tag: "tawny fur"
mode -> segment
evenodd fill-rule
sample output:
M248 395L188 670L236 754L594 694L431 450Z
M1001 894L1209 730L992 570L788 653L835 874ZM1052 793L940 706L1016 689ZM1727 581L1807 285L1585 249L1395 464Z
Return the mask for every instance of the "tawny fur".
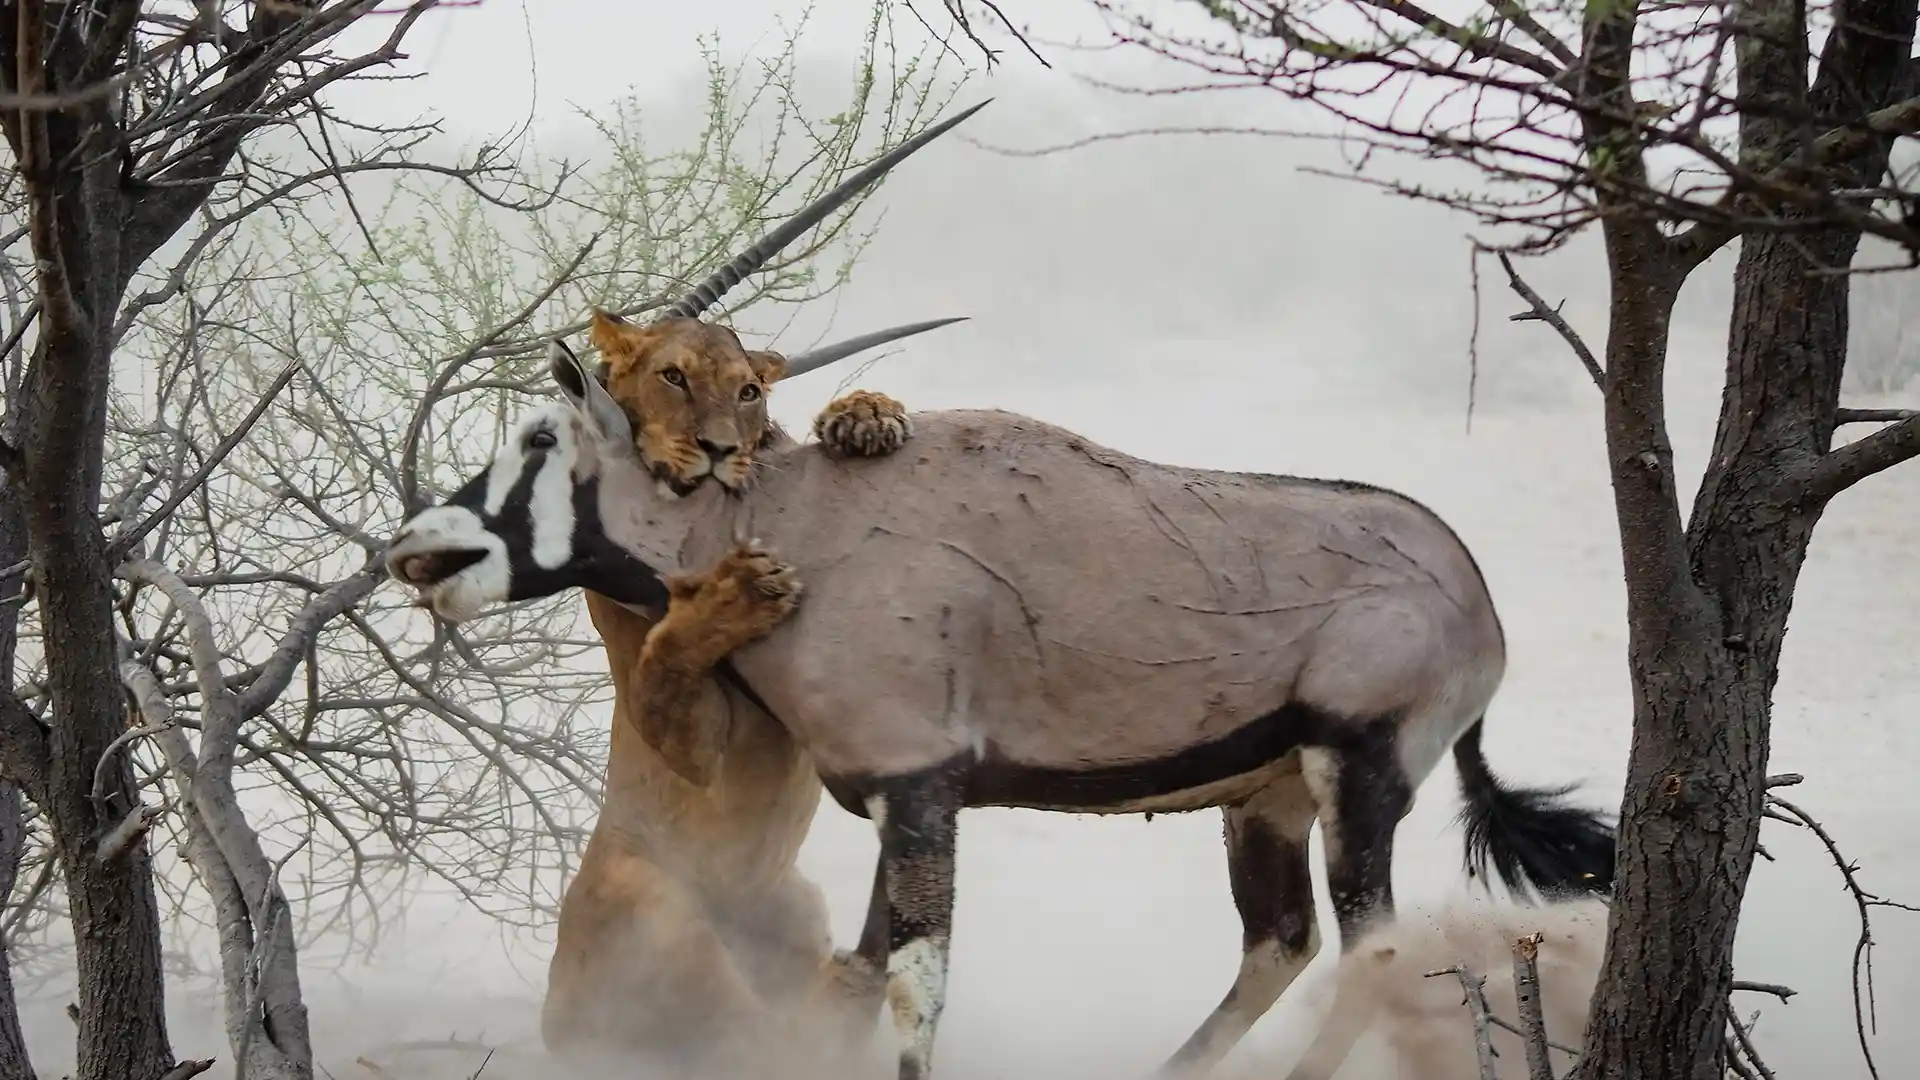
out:
M778 1011L811 990L830 954L829 930L819 889L800 874L794 863L817 808L821 786L809 762L778 723L738 696L719 690L693 700L690 707L724 713L726 738L708 786L697 788L676 776L646 744L630 718L636 687L629 673L653 622L644 616L589 592L588 610L605 644L614 680L615 701L604 805L579 867L563 898L542 1021L543 1040L554 1050L623 1051L704 1059L730 1039L749 1044L779 1027Z
M1471 1019L1459 981L1452 975L1425 978L1426 973L1460 965L1485 978L1484 991L1493 1015L1518 1026L1511 948L1516 937L1542 932L1537 959L1546 1029L1550 1041L1574 1048L1581 1044L1589 1004L1603 958L1608 910L1599 900L1579 900L1534 907L1457 903L1432 911L1402 909L1395 922L1369 932L1317 992L1334 1001L1314 1040L1287 1080L1329 1080L1339 1072L1355 1042L1370 1032L1382 1037L1391 1064L1379 1071L1348 1072L1372 1080L1475 1080L1479 1076ZM1526 1080L1526 1051L1519 1037L1496 1026L1492 1032L1499 1080ZM1549 1052L1555 1075L1566 1072L1573 1058L1555 1049Z
M849 987L867 982L834 959L820 891L794 865L821 794L812 766L777 721L714 677L713 668L735 648L762 636L793 612L802 591L790 568L751 546L741 546L707 570L669 580L670 607L658 621L589 592L589 614L604 641L616 692L603 813L562 902L542 1021L543 1041L558 1051L645 1053L712 1067L743 1063L814 1018L831 1021L868 1001ZM655 464L686 461L701 431L757 449L793 444L765 415L765 388L785 367L777 354L747 354L729 331L685 319L656 334L597 312L593 324L621 404L636 421L636 445L656 477L685 479L691 474ZM910 433L902 406L885 396L857 392L830 403L814 422L824 447L843 456L875 456L896 450ZM731 410L732 429L709 423L747 385L762 385L757 401ZM751 449L719 464L714 479L751 475ZM684 393L658 376L669 367L681 373ZM646 744L651 738L667 749L667 759Z
M632 679L636 701L633 724L684 779L702 788L709 784L728 735L722 711L716 708L721 691L711 672L735 648L762 637L795 611L803 589L788 567L754 546L740 546L707 571L667 579L670 600L667 617L648 635ZM694 717L708 722L687 723Z
M900 402L878 391L852 391L830 403L813 421L813 434L829 453L840 456L878 457L896 452L912 435L911 418Z
M768 394L786 372L786 358L774 351L746 349L731 328L690 318L667 318L643 327L596 309L591 319L588 337L606 365L605 387L634 423L634 444L652 475L683 495L709 476L729 491L742 491L752 483L757 452L792 442L767 414ZM912 427L900 402L880 393L857 391L831 402L814 420L814 432L826 449L839 456L870 457L892 453L910 437Z
M786 370L786 359L775 352L746 350L731 329L693 319L671 318L642 327L596 309L590 319L590 338L605 362L607 392L634 424L634 445L651 473L676 490L690 490L708 475L732 492L748 487L759 452L789 449L796 444L767 415L767 395ZM738 546L712 567L673 578L667 614L650 637L632 678L640 693L630 718L682 778L699 785L706 782L726 732L689 719L718 715L691 705L720 693L710 678L711 669L736 649L763 637L795 611L802 588L789 567L754 547ZM824 451L839 457L880 457L895 452L911 436L911 424L900 401L872 391L854 391L831 402L814 418L813 429ZM740 447L719 461L711 461L710 447Z

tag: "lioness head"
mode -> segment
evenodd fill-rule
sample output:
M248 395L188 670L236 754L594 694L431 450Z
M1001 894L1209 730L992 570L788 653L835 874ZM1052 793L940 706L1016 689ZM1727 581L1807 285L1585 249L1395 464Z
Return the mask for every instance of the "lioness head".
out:
M597 309L591 318L590 339L606 364L606 389L633 422L635 446L649 471L678 495L690 493L709 475L733 492L750 485L755 454L779 436L778 428L769 421L766 401L772 385L784 375L787 361L775 352L746 350L733 330L693 318L670 316L643 327Z

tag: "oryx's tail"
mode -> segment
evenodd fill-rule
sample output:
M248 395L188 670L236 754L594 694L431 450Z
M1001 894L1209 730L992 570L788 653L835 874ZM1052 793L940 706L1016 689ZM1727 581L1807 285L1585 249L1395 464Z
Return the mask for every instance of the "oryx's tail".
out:
M1535 789L1504 786L1491 771L1482 748L1483 719L1477 721L1454 743L1453 752L1465 805L1459 817L1465 828L1464 859L1468 875L1486 883L1488 862L1517 899L1530 903L1528 884L1548 901L1585 895L1610 896L1614 878L1616 828L1603 814L1571 805L1563 799L1574 787Z

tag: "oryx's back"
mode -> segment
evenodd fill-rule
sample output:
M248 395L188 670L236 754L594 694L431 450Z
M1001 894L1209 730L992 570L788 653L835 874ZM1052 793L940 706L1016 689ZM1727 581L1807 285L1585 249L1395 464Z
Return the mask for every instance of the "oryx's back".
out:
M811 590L790 636L828 635L856 653L905 645L859 640L869 626L897 638L918 622L944 621L940 647L983 660L957 688L970 727L983 728L996 752L1037 765L1042 757L1067 765L1101 760L1121 724L1129 755L1165 754L1234 732L1290 704L1303 704L1338 718L1366 722L1440 708L1471 713L1490 698L1503 670L1502 635L1482 578L1466 548L1438 517L1404 496L1368 485L1168 466L1132 458L1049 424L995 410L916 413L914 439L894 457L837 462L808 447L783 457L753 508L752 529L797 562ZM851 617L853 604L885 607L894 618Z

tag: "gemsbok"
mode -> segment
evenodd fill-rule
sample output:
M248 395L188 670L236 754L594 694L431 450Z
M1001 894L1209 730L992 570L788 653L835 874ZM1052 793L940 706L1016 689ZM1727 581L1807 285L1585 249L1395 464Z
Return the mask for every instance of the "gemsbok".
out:
M1564 791L1507 787L1491 771L1481 747L1483 718L1505 671L1504 637L1481 572L1460 539L1431 510L1392 490L1351 482L1174 467L1133 458L1037 420L995 410L915 413L913 442L892 456L844 459L805 445L766 454L764 476L745 492L705 484L679 497L661 491L633 449L631 421L575 355L556 340L551 371L566 400L525 416L488 470L398 528L386 559L392 576L416 588L440 617L463 621L497 605L580 587L643 607L664 603L663 575L695 572L739 551L748 536L793 565L807 592L791 619L731 654L722 674L790 731L839 805L875 823L881 847L862 951L886 951L886 994L901 1041L898 1076L927 1077L946 984L958 811L984 805L1114 814L1224 808L1232 893L1244 927L1242 963L1230 991L1166 1066L1196 1073L1216 1063L1274 1003L1319 949L1307 852L1310 827L1319 820L1343 950L1392 910L1393 836L1419 785L1451 748L1465 805L1467 871L1484 877L1488 864L1519 896L1609 892L1615 831L1603 815L1564 804Z

